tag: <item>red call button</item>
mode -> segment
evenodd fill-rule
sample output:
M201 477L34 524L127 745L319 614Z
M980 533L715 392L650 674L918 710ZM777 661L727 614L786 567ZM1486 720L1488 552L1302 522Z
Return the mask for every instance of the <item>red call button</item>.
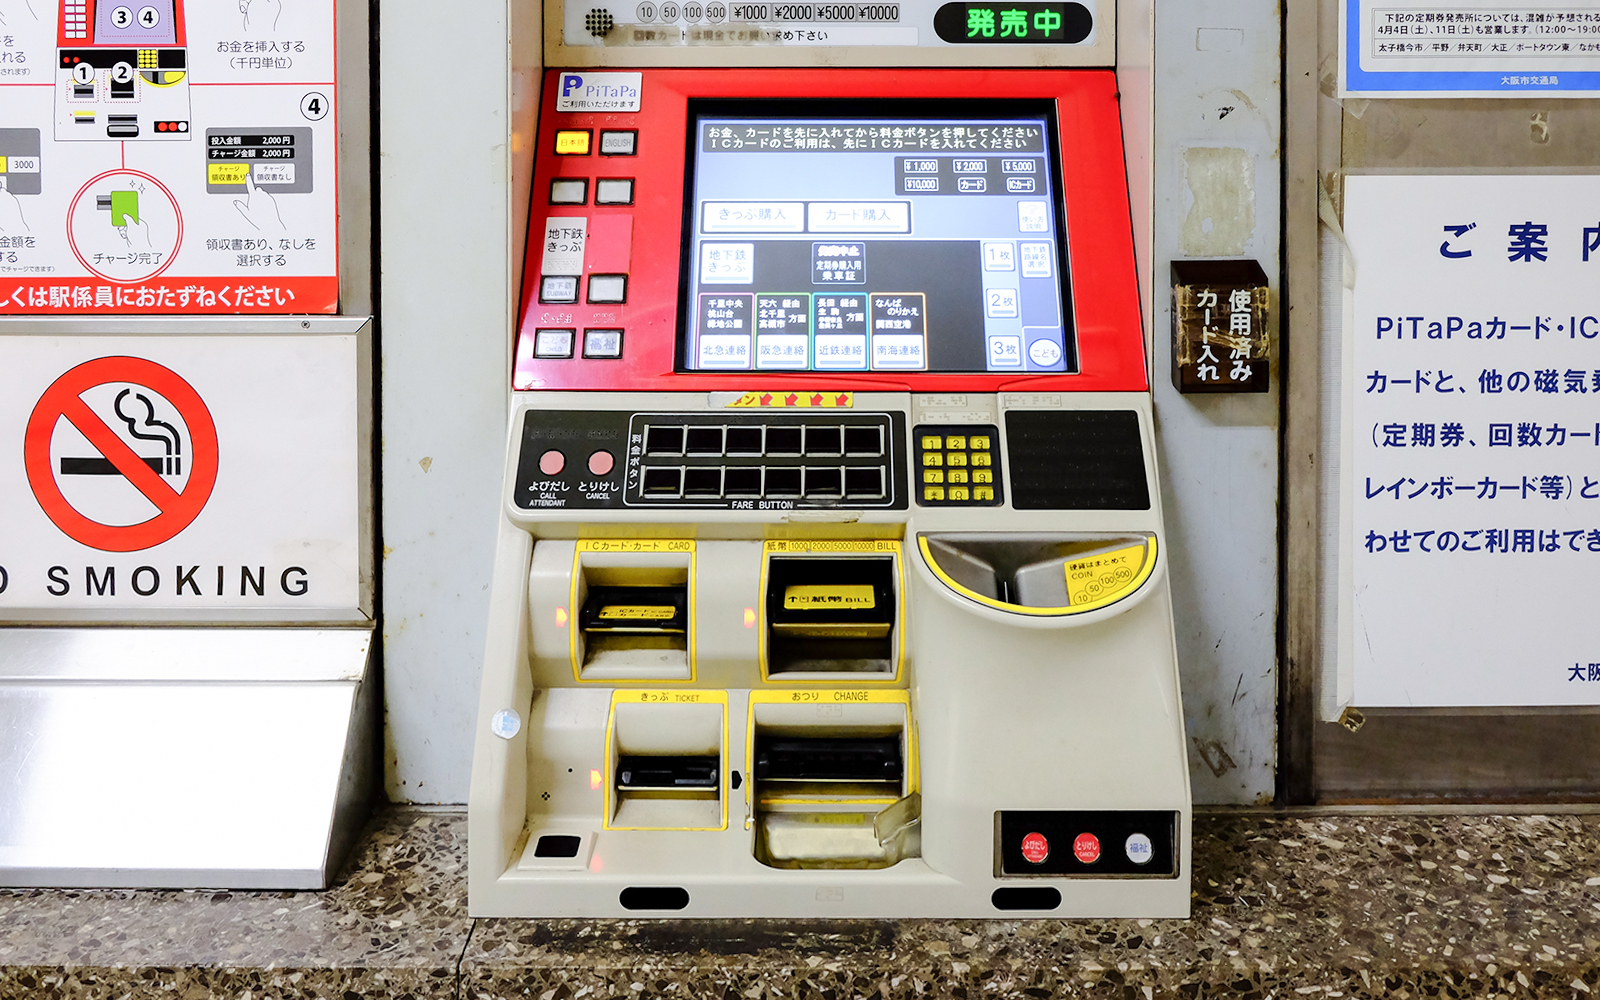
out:
M1078 835L1073 842L1073 852L1078 861L1084 864L1092 864L1099 859L1101 852L1101 846L1099 840L1094 834L1085 832Z
M1048 857L1049 851L1048 840L1041 834L1037 832L1031 832L1024 837L1021 843L1021 852L1026 860L1034 864L1040 864Z

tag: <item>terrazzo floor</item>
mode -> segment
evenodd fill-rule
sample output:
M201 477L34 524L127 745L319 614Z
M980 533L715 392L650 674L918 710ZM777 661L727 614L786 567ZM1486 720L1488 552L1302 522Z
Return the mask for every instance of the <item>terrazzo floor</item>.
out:
M1318 1000L1349 997L1564 997L1600 1000L1600 815L1216 814L1196 816L1191 920L656 921L543 921L469 918L465 904L466 819L460 812L391 808L376 817L335 888L320 893L123 890L0 890L0 996L73 1000L361 998L588 1000L659 997L729 1000L1052 997Z

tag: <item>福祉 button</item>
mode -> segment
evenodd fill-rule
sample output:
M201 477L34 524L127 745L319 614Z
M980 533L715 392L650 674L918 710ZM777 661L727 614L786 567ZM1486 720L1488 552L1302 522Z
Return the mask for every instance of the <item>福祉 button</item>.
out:
M556 359L573 357L575 334L574 329L540 329L535 332L534 357Z
M542 454L539 461L540 472L547 476L554 476L559 474L563 471L565 464L565 455L559 450L551 449Z
M634 201L634 179L602 178L596 180L595 205L631 205Z
M590 151L592 133L588 130L560 130L556 132L554 152L558 155L588 155Z
M593 359L617 359L621 357L623 333L622 329L586 329L584 333L584 344L583 357Z
M601 130L599 152L603 156L631 156L636 155L637 132L632 130Z
M1136 864L1143 865L1149 863L1153 858L1153 845L1151 839L1143 833L1136 832L1129 835L1125 842L1125 853L1128 859Z

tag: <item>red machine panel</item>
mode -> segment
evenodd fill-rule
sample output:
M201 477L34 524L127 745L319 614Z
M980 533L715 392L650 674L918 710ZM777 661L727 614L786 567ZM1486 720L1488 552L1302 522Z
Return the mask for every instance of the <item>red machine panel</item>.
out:
M513 382L515 390L712 391L720 390L981 392L1012 391L1145 391L1147 382L1123 149L1114 73L1100 70L889 70L863 69L703 70L645 70L638 113L558 113L560 71L550 70L545 81ZM1060 143L1052 167L1060 177L1065 240L1067 336L1075 339L1076 371L884 371L682 370L703 367L679 357L683 254L690 100L816 98L820 95L854 100L893 99L1027 101L1053 101ZM548 261L563 258L572 283L541 284Z

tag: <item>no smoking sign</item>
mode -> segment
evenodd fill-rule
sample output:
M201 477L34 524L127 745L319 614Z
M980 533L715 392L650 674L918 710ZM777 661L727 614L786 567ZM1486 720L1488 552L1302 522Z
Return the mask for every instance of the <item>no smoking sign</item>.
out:
M191 524L204 508L216 483L219 457L217 432L211 413L192 386L172 370L145 359L123 356L98 358L73 367L49 386L33 409L25 430L24 462L29 485L42 510L59 529L81 544L107 552L135 552L169 541ZM63 420L83 438L56 455L54 445L68 434L58 434ZM79 483L99 485L117 483L116 489L78 487Z

